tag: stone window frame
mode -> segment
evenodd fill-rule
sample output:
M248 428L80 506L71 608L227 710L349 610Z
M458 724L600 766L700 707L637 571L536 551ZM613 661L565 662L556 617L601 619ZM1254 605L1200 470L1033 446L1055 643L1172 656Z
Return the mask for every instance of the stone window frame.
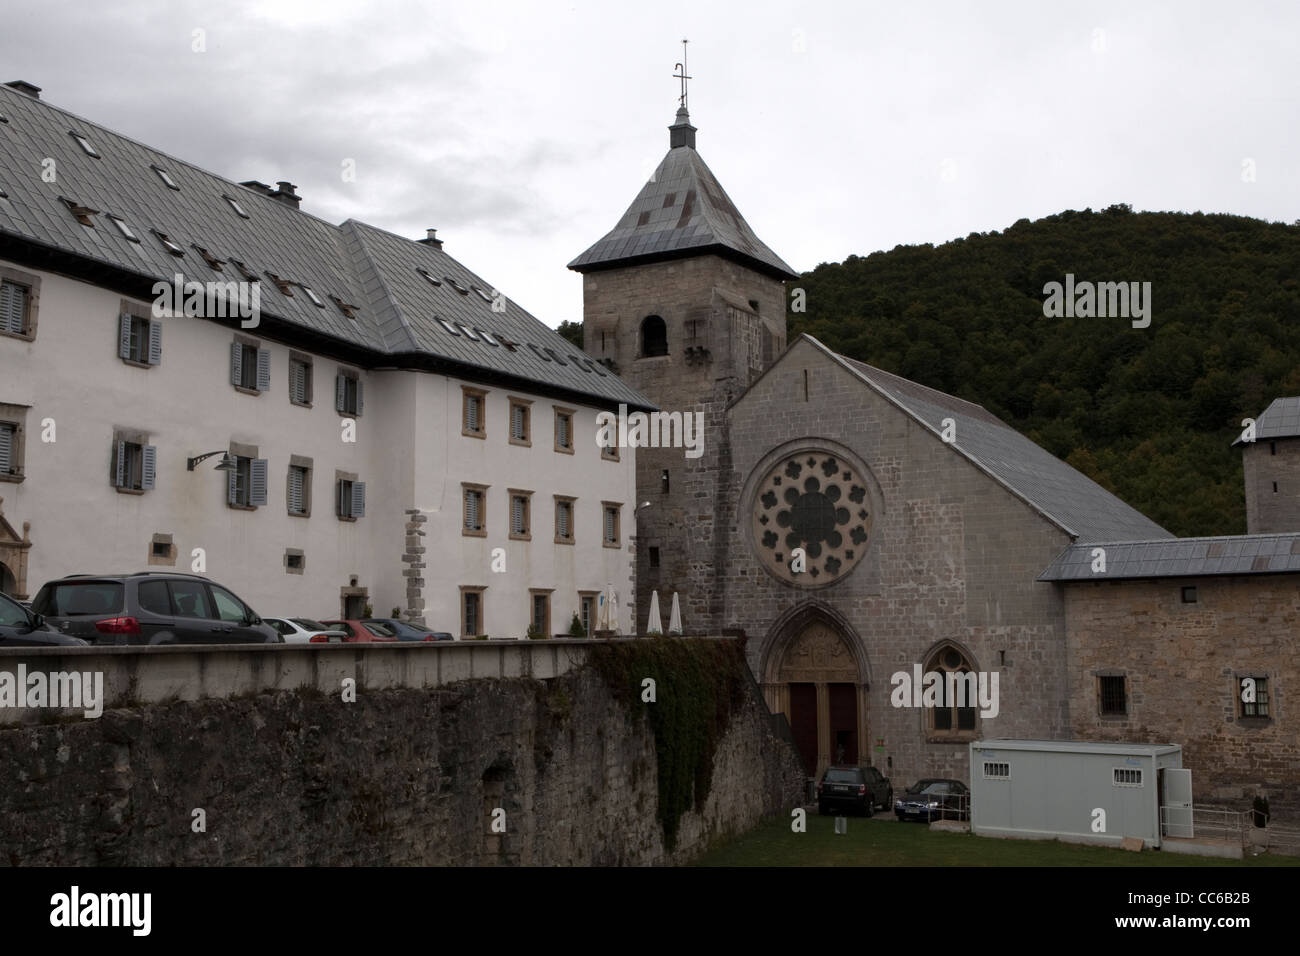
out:
M534 492L529 490L510 488L507 493L508 506L507 525L510 540L531 541L532 516L531 499ZM516 532L514 522L514 514L515 500L523 498L523 532Z
M171 533L154 533L151 538L147 562L151 566L175 566L178 552ZM164 556L156 554L154 545L164 544L168 546L168 554Z
M295 406L309 409L313 407L314 401L314 359L310 354L291 349L289 354L288 369L288 384L287 388L290 403ZM295 363L306 366L305 381L306 401L297 400L294 393L294 384L293 380Z
M622 529L621 510L624 503L609 501L601 501L601 537L603 548L619 549L622 545ZM614 513L614 538L611 542L605 534L605 521L610 508Z
M1129 720L1131 716L1131 705L1132 695L1127 672L1119 669L1101 669L1093 671L1093 675L1096 682L1096 703L1098 717L1104 721L1115 721L1120 722ZM1117 679L1122 680L1123 703L1124 707L1123 711L1107 711L1104 706L1104 680Z
M253 462L260 460L259 451L259 446L231 441L229 445L228 452L232 458L238 459L243 458L249 460L249 484L248 495L250 502L252 499L252 492ZM226 502L228 509L244 511L256 511L261 505L230 503L227 491Z
M286 573L290 574L303 575L305 570L305 554L302 549L290 548L286 548L283 561ZM302 559L296 568L290 562L290 557L296 557Z
M4 266L0 266L0 280L7 280L27 289L26 304L26 312L24 318L24 330L21 334L0 330L0 338L16 339L29 342L34 341L37 331L41 281L41 276Z
M638 324L637 331L637 360L669 357L671 353L671 343L667 320L661 315L657 313L651 313L644 316ZM662 326L663 332L662 351L648 351L647 327L651 320L655 320ZM657 348L659 344L657 335L654 343Z
M535 627L535 607L537 597L545 598L545 615L544 626L538 629L543 637L550 637L552 633L552 598L555 588L529 588L528 629Z
M150 445L150 434L137 429L114 427L112 443L110 447L109 476L110 484L117 493L136 496L144 495L153 489L141 487L116 486L116 473L118 446L120 442L138 446L141 450L142 459L141 464L142 473L141 477L143 486L144 448ZM155 483L156 481L156 445L155 447Z
M923 708L923 724L927 743L948 743L969 741L979 739L980 729L980 717L978 703L974 707L961 708L953 701L946 705ZM972 653L954 640L944 639L932 646L923 657L923 674L933 671L944 675L941 690L946 695L946 674L952 671L974 673L978 682L979 671ZM971 710L973 717L973 726L969 728L960 728L960 713L962 709ZM949 713L952 725L947 728L938 727L936 717L940 709ZM941 658L948 652L955 652L961 660L959 664L954 666Z
M480 388L462 385L462 391L461 432L462 436L480 439L486 439L486 429L487 397L490 391ZM475 431L467 429L468 410L470 401L477 399L479 407L479 429Z
M1273 692L1271 676L1267 671L1255 669L1234 670L1233 677L1234 718L1238 724L1245 727L1260 728L1273 725L1276 701ZM1268 712L1264 715L1244 713L1246 702L1241 700L1241 681L1246 678L1251 678L1257 681L1257 692L1259 688L1258 682L1263 681L1266 698L1262 703L1266 706ZM1256 707L1260 703L1257 698Z
M490 485L467 482L462 482L462 511L461 532L462 536L479 537L487 537L487 495ZM479 503L479 510L480 526L477 530L467 527L469 492L478 492L480 496Z
M485 618L485 596L487 586L459 585L459 622L460 636L463 638L478 637L486 635ZM470 594L476 594L478 599L477 605L478 627L476 633L470 635L466 626L466 597Z
M576 541L576 507L577 497L564 495L554 495L554 543L564 545L574 545ZM568 504L569 534L567 538L560 535L560 525L559 516L561 504Z
M286 512L289 516L297 518L310 518L312 509L312 485L314 473L314 459L292 453L286 471L286 483L285 487L286 495ZM303 500L304 510L300 512L294 512L291 507L290 480L293 468L300 468L305 469L303 485Z
M251 347L254 351L255 360L253 368L253 377L254 383L253 387L232 383L232 387L239 393L254 396L260 396L264 391L256 387L257 379L256 357L265 352L268 356L268 369L270 362L270 350L264 347L260 339L241 334L236 332L233 336L231 344L238 344L246 350ZM243 378L243 362L241 358L241 378Z
M555 435L554 452L571 455L575 454L576 445L574 424L576 417L576 409L557 406L553 406L554 412L554 429ZM567 419L568 437L568 446L560 444L560 424L561 418Z
M600 590L578 590L578 614L580 621L582 617L584 600L591 599L591 611L586 626L586 635L590 638L598 629L599 600Z
M515 396L508 396L510 407L508 422L508 432L509 444L524 447L532 447L532 433L531 406L534 404L533 400ZM514 429L515 411L517 407L523 409L524 438L520 439L515 437Z
M617 418L615 418L614 424L614 437L610 444L601 446L600 455L602 461L617 462L621 460L617 436Z
M365 516L364 511L358 515L350 514L346 515L342 514L342 507L341 486L342 482L348 482L350 491L357 484L363 484L362 496L364 500L365 492L364 483L360 482L359 473L347 472L336 469L334 479L335 518L342 522L352 523Z
M0 472L0 482L20 483L25 480L26 422L29 406L9 403L0 403L0 424L12 425L10 460L11 470L7 472Z
M338 365L336 371L335 385L336 393L335 412L343 417L356 419L362 417L364 406L363 381L360 368L350 366ZM338 393L339 379L352 380L355 384L354 393L355 401L353 410L348 410L345 394L342 399L341 408ZM344 391L346 395L346 386Z
M152 323L158 323L161 337L161 321L153 316L152 306L140 304L128 299L122 298L119 303L118 316L129 315L134 320L144 321L147 329ZM144 361L118 355L119 360L124 364L137 368L148 369L156 366L147 362L149 349L147 338L143 349L146 354Z

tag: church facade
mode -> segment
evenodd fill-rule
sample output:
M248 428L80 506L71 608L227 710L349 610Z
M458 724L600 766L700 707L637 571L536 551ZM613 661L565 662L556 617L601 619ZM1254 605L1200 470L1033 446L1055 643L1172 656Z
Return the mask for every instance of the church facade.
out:
M1300 774L1295 724L1277 690L1295 682L1294 614L1300 607L1300 564L1290 562L1291 535L1281 535L1277 565L1206 563L1215 539L1179 539L978 406L837 354L807 335L787 343L785 283L798 277L750 228L695 149L695 130L683 108L670 128L670 151L612 231L569 265L584 275L584 344L662 409L704 412L704 453L692 460L675 448L640 449L637 462L637 628L645 632L651 593L680 595L686 633L744 632L751 666L772 711L785 715L810 777L833 763L872 763L901 787L925 776L969 778L968 743L983 738L1120 739L1184 743L1200 799L1232 801L1260 792L1293 804ZM1269 714L1238 701L1243 679L1253 673L1271 689ZM1099 545L1116 553L1110 570L1072 576ZM1188 653L1205 657L1193 693L1179 683ZM1144 552L1178 547L1187 552L1186 562L1143 560ZM1193 627L1184 603L1199 583L1203 598ZM1250 606L1266 608L1263 628L1248 622ZM1146 629L1158 621L1162 638L1152 643Z

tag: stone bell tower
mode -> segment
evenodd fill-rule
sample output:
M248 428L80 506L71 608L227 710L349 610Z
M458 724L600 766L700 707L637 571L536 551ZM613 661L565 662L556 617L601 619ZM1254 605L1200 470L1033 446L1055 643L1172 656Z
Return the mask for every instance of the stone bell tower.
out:
M604 361L666 413L680 413L704 424L695 449L679 447L637 448L637 500L625 513L625 533L637 537L636 622L638 634L646 630L651 591L658 590L664 630L668 630L672 593L678 592L686 633L717 632L722 625L724 589L730 561L726 551L726 529L733 520L737 496L726 429L726 408L786 349L785 281L798 275L756 236L696 150L696 131L683 104L670 128L670 149L613 229L568 265L584 276L584 350Z

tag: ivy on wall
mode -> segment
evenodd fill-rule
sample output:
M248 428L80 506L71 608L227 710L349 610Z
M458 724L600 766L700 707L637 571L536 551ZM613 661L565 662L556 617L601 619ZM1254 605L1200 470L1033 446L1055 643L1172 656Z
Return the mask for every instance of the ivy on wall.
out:
M693 807L702 809L711 789L714 755L735 711L741 706L746 691L744 641L659 638L596 645L589 659L616 698L636 716L647 715L654 736L658 770L658 813L667 850L674 850L682 814ZM644 700L647 677L654 681L654 702Z

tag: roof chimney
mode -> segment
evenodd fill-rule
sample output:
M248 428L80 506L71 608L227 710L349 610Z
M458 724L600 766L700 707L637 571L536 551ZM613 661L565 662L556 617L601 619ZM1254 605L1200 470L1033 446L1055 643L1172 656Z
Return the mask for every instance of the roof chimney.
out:
M34 99L40 99L41 88L22 80L16 80L5 83L5 85Z
M278 189L270 193L271 197L277 199L287 205L298 208L302 198L295 193L296 186L290 182L286 181L277 181Z
M416 240L421 243L441 249L443 245L443 241L436 237L436 228L428 228L426 239Z

